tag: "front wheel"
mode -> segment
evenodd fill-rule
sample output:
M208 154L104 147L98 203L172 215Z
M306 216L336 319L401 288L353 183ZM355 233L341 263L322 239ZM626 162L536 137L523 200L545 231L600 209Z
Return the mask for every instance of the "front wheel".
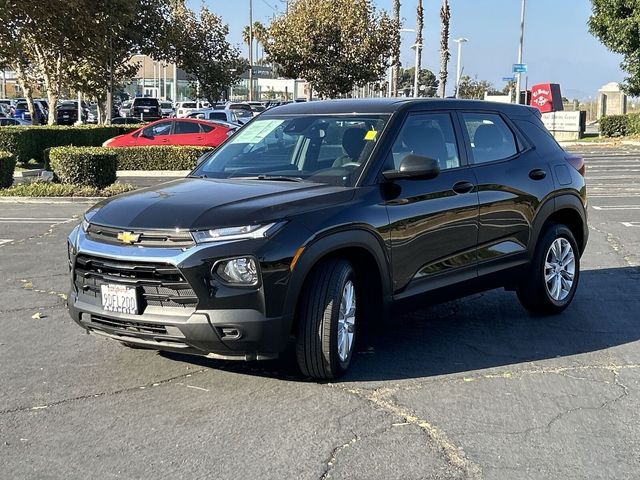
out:
M323 262L316 267L305 284L298 313L298 328L296 342L297 361L301 371L304 375L318 379L336 379L347 370L353 353L356 330L356 276L353 268L348 261L331 259Z
M577 288L580 271L580 264L579 251L574 237L570 229L561 224L550 224L540 238L527 278L523 281L517 290L518 297L522 305L531 312L541 314L556 314L566 309L573 299Z

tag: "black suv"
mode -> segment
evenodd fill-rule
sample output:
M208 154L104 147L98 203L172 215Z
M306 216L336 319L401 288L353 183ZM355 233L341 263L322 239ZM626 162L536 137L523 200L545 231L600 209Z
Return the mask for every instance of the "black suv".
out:
M83 222L70 234L68 246L71 288L68 304L73 319L85 329L128 345L228 359L254 360L275 358L293 339L302 373L320 379L336 378L348 368L358 327L384 315L391 302L420 295L423 301L438 302L497 287L515 290L523 306L531 312L550 314L561 312L572 301L578 284L580 259L588 239L583 159L566 154L545 129L536 111L528 107L474 101L380 99L297 103L271 108L245 126L207 157L185 178L105 200L87 211Z
M162 118L162 112L160 103L157 98L143 97L135 97L131 106L129 115L143 121L152 121Z

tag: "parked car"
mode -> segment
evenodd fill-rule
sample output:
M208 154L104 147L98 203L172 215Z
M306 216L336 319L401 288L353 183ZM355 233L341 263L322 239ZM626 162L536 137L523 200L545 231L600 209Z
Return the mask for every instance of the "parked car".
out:
M196 110L188 114L185 118L193 118L205 120L217 120L232 123L237 125L241 125L245 123L253 117L247 118L243 111L231 110L226 109L222 110L212 109L203 109L199 110Z
M139 118L129 117L113 117L111 123L114 125L123 125L136 124L147 123L145 122L141 122Z
M218 147L227 137L231 128L221 125L215 125L210 122L193 119L163 119L149 124L133 132L115 137L104 142L103 147L119 147L153 145L177 145Z
M162 113L159 100L157 98L145 97L135 97L132 102L129 116L135 117L145 121L153 121L162 118Z
M580 275L580 259L588 240L584 160L563 150L545 128L537 111L525 106L478 101L371 99L295 103L270 109L235 134L197 166L188 177L107 199L90 209L68 238L71 282L68 304L72 318L85 330L133 346L239 360L272 359L285 350L293 337L299 366L305 377L335 379L350 366L359 329L384 314L392 303L418 297L423 305L500 287L515 291L524 308L537 314L558 314L574 299Z
M128 100L124 100L126 101L123 101L118 111L119 111L119 115L122 117L128 117L130 113L132 101Z
M177 118L183 118L187 116L194 111L198 110L197 103L195 102L188 101L184 102L180 102L176 103L176 107L175 108L176 114L175 114Z
M3 117L1 118L0 119L0 126L28 126L33 124L29 121L18 118L9 118Z
M266 109L264 103L257 101L248 101L247 103L249 106L253 114L253 116L256 116L261 113Z
M167 101L162 101L160 104L162 115L164 117L170 117L174 116L175 112L172 103Z
M16 103L14 114L14 118L17 118L31 122L31 116L29 111L28 106L26 101L20 101ZM47 120L47 113L41 103L37 101L33 102L36 115L36 121L31 123L38 124L45 124Z
M56 108L56 120L59 125L72 125L78 122L78 102L70 100L68 101L64 101ZM80 122L85 123L88 118L88 106L85 104L81 104L82 110Z

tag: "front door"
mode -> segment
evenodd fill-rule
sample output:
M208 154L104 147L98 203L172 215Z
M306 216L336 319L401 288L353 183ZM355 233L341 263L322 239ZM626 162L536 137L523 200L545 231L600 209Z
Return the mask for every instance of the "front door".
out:
M433 179L404 179L385 184L383 188L390 222L390 243L391 247L394 289L397 294L417 292L476 277L476 249L478 230L478 198L474 173L466 164L464 157L460 152L460 132L450 113L431 112L411 114L406 119L387 159L385 168L399 168L404 157L410 154L422 156L438 160L441 172Z
M137 137L136 142L136 146L166 145L170 144L172 125L173 121L169 120L156 122L144 128Z

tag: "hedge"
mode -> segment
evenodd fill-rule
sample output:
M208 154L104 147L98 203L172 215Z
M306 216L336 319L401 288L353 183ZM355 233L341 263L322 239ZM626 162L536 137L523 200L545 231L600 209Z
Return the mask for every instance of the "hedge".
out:
M630 123L628 115L615 115L613 116L606 116L600 119L600 132L601 136L610 137L615 137L628 135L630 130Z
M13 179L16 162L15 156L11 153L7 151L0 151L0 188L7 188L11 186L13 182Z
M84 147L59 147L51 149L50 154L51 167L56 177L61 183L88 186L102 189L114 183L116 179L117 161L117 155L112 149Z
M209 147L183 146L141 146L139 147L97 147L85 150L97 153L105 151L114 153L117 156L118 170L190 170L194 168L197 160L201 155L213 149ZM51 148L49 154L51 156L62 147Z
M5 189L0 189L0 197L5 196L32 197L108 197L135 190L134 186L129 184L115 183L103 189L89 186L55 183L39 181L29 183L20 183Z
M103 142L115 136L136 130L140 126L132 125L98 126L94 125L72 126L40 126L14 127L8 126L0 128L0 150L5 150L14 154L18 162L25 163L32 159L43 162L46 149L59 146L101 146Z

